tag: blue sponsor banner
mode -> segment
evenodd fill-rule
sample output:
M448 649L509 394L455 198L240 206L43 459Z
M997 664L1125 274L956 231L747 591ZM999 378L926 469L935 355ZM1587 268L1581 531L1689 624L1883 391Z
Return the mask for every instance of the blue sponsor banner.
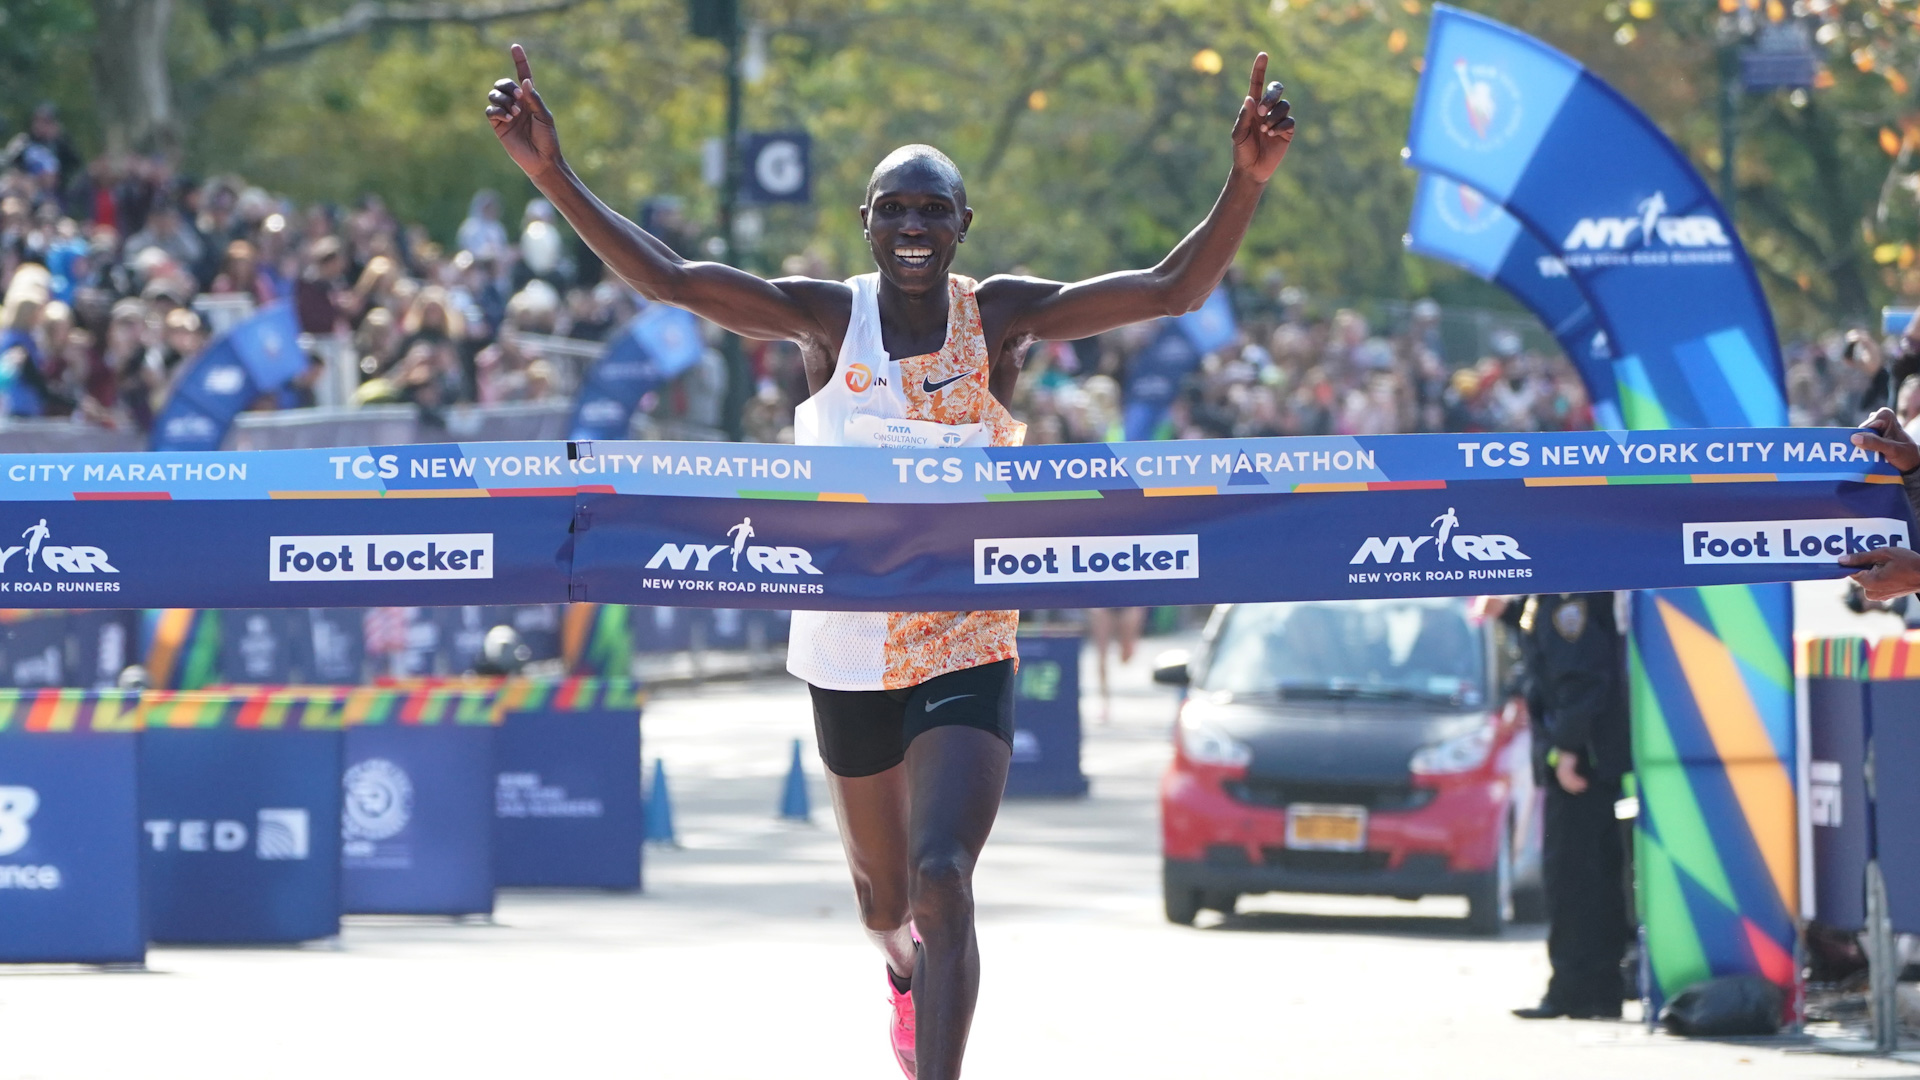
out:
M1015 684L1015 730L1005 794L1012 796L1079 796L1087 793L1089 784L1081 769L1081 723L1079 672L1082 638L1077 635L1022 635L1018 640L1019 661Z
M1430 174L1421 174L1407 238L1409 250L1448 262L1502 286L1528 308L1554 336L1580 373L1592 403L1596 428L1625 429L1615 386L1610 340L1598 315L1557 255L1539 238L1487 196L1468 185Z
M698 318L687 311L664 304L653 304L636 316L609 342L607 350L588 372L576 397L571 433L575 439L622 439L628 434L634 411L645 394L674 378L698 361L704 349Z
M281 302L267 306L212 343L178 379L165 407L155 421L151 445L157 451L218 450L234 417L260 395L280 389L307 369L308 359L297 343L299 328L291 303Z
M10 607L324 607L550 604L569 599L686 608L957 610L1698 586L1842 577L1838 554L1907 537L1906 508L1894 470L1849 444L1849 430L1775 428L1483 435L1406 435L957 449L933 455L775 445L675 443L515 443L181 455L54 455L25 457L0 469L0 534L25 533L0 547L0 602ZM279 665L266 633L253 644L268 670Z
M0 724L0 963L141 963L144 959L146 937L142 901L135 733L127 732L70 731L53 734L8 729Z
M1806 679L1809 769L1808 802L1812 818L1803 834L1811 837L1812 909L1807 916L1832 929L1854 932L1866 929L1866 868L1871 855L1869 802L1866 779L1868 756L1868 696L1871 685L1850 675L1844 678L1816 677Z
M1664 134L1612 88L1551 47L1491 20L1437 4L1409 137L1409 164L1469 185L1490 197L1547 243L1607 322L1623 409L1631 426L1778 425L1786 419L1782 371L1771 315L1738 235L1698 173Z
M641 888L641 847L644 836L641 798L639 709L572 711L544 708L506 712L498 732L494 802L494 879L500 886L528 886L633 889Z
M493 911L493 845L495 782L494 727L478 724L353 726L345 734L344 810L342 819L344 911L354 913L466 915Z
M232 728L150 729L141 736L140 793L149 936L156 942L229 943L295 942L337 935L341 905L342 732L335 730L251 730Z

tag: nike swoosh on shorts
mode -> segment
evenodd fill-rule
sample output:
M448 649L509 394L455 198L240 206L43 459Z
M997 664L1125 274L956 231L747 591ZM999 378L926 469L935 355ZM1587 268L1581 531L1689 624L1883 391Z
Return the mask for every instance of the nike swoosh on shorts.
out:
M923 392L929 394L934 393L955 382L965 378L972 373L963 373L951 377L937 383L933 382L930 378L923 378Z
M926 712L931 712L947 703L954 701L977 696L977 695L971 693L952 696L935 701L928 701L924 707Z

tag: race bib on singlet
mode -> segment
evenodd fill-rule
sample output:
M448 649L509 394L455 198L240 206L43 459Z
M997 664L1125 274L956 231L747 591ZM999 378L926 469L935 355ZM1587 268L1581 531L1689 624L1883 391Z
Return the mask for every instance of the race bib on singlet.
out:
M947 425L929 421L899 418L886 418L865 414L853 414L844 423L844 445L890 449L940 449L989 445L989 436L984 424Z

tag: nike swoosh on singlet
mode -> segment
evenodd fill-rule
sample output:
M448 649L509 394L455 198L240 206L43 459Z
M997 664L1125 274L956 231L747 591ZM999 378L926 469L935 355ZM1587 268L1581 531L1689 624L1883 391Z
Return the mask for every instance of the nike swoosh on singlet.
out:
M923 393L932 394L957 381L966 378L970 373L963 373L951 377L937 383L933 382L930 378L923 378Z
M925 705L925 711L930 713L943 705L953 701L978 696L970 693L952 696L935 701L928 701Z

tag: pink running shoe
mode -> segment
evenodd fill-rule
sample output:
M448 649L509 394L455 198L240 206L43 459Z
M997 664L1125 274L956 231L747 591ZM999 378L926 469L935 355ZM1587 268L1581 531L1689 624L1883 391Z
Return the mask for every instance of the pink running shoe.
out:
M909 1080L914 1080L916 1073L915 1044L915 1008L911 990L904 993L895 988L890 970L887 976L888 997L892 1008L892 1017L890 1029L891 1043L896 1060Z

